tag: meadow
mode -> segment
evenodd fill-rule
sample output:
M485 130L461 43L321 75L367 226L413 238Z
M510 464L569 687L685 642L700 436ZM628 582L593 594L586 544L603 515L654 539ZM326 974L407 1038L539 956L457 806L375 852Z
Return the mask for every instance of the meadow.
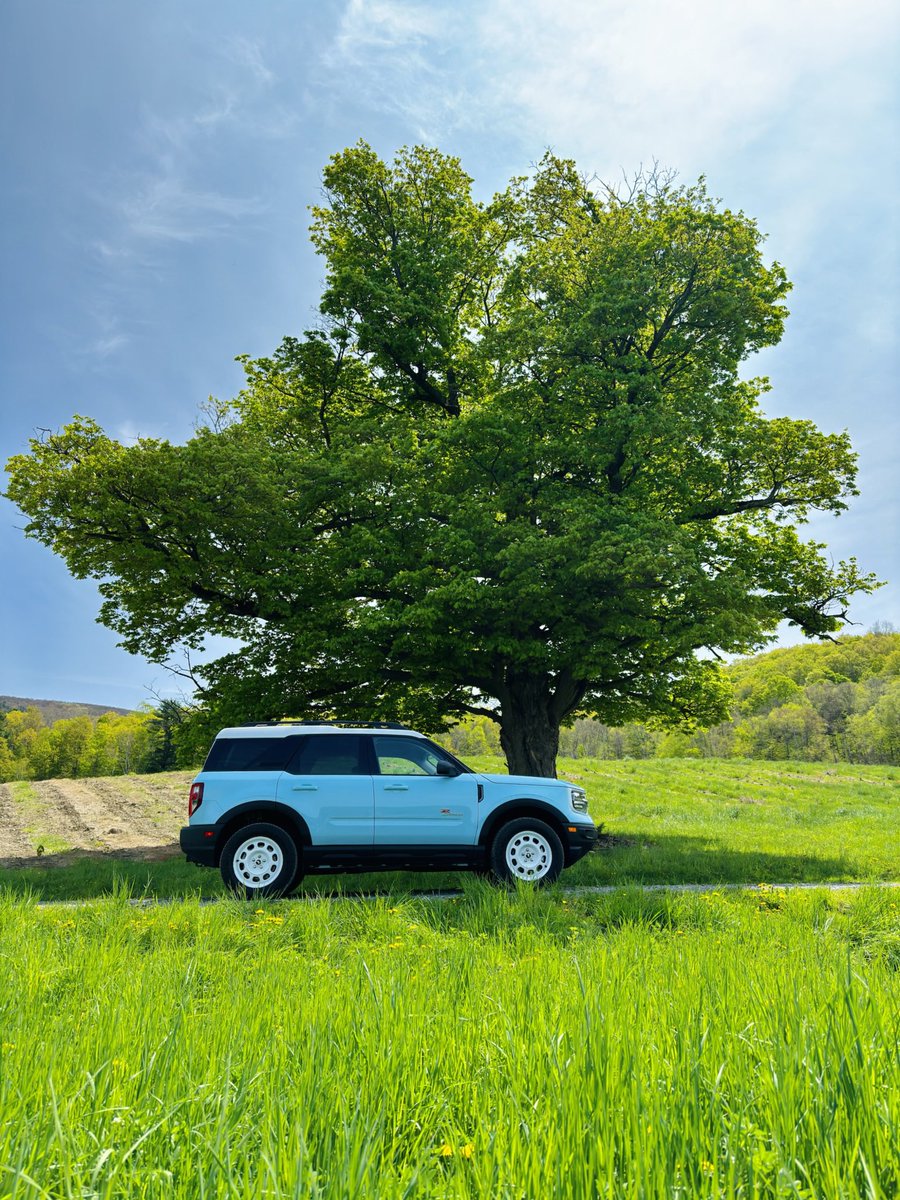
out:
M0 901L0 1196L11 1200L145 1198L496 1198L500 1200L723 1197L888 1198L900 1195L900 937L895 890L650 894L631 889L603 896L498 891L474 879L449 903L386 896L366 903L343 899L297 903L131 906L125 894L75 907L42 907L17 898Z
M564 883L607 886L629 884L838 882L900 880L900 769L891 767L728 760L611 760L560 759L560 774L586 787L592 816L607 836L600 850L563 874ZM110 894L123 883L135 893L161 897L220 896L224 892L217 872L190 866L173 850L184 815L189 774L163 775L75 781L86 803L104 801L94 827L102 835L113 822L120 842L139 829L148 849L169 841L169 857L163 861L128 860L83 844L80 858L62 868L31 859L32 866L2 871L6 889L50 899L74 899ZM309 878L301 890L308 894L338 894L360 890L393 893L424 888L459 886L460 876L398 874ZM61 822L57 813L68 811L79 798L74 792L60 809L48 784L24 785L49 790L41 805L32 802L30 839L50 845L51 835L70 847L79 845L79 833ZM484 771L501 771L501 759L471 758L471 766ZM122 800L119 812L112 794L117 788ZM162 806L159 795L170 795Z
M900 890L784 891L772 883L897 880L900 827L896 768L726 761L615 762L582 759L561 762L561 773L584 784L607 842L545 892L508 892L463 875L326 876L305 882L302 902L243 903L222 897L218 875L175 859L129 862L95 849L70 865L3 871L0 886L0 1200L151 1198L478 1200L771 1198L896 1200L900 1191ZM646 892L641 883L757 884L747 891ZM414 896L414 888L459 887L449 902ZM611 894L566 892L576 884L623 885ZM82 904L41 906L40 898L82 898ZM141 897L171 898L160 906L134 904Z

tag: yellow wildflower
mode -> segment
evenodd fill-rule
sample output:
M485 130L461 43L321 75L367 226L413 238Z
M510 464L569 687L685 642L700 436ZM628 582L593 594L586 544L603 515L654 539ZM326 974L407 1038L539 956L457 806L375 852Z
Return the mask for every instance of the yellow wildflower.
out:
M471 1143L467 1143L460 1147L460 1156L469 1159L471 1159L475 1147Z
M437 1152L440 1157L448 1158L453 1156L454 1152L453 1147L447 1143L443 1143Z

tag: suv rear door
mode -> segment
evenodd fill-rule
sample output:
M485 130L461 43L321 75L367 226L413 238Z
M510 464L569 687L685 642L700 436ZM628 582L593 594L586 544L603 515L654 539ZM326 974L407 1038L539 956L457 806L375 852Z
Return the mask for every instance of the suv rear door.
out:
M304 734L298 740L298 749L278 781L277 798L303 815L309 829L313 845L372 846L374 836L373 782L370 763L363 738L355 733Z
M455 767L451 759L424 738L410 738L397 735L374 735L372 740L378 774L374 778L375 800L375 846L466 846L475 844L478 821L478 785L474 774L436 775L437 763L442 760Z

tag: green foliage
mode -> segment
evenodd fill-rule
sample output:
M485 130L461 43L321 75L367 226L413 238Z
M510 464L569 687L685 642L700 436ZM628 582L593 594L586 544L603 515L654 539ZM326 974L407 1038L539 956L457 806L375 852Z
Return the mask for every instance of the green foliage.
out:
M217 723L281 714L403 719L431 728L469 712L499 721L502 749L515 770L553 774L561 724L580 713L617 724L638 719L692 727L720 720L727 712L727 691L713 662L696 658L701 647L742 654L760 647L784 618L815 636L840 629L849 596L876 585L851 562L830 568L819 544L801 541L797 530L812 510L840 512L855 492L855 459L846 434L822 434L810 422L764 418L758 402L768 383L739 377L743 361L782 336L788 283L781 265L766 262L755 222L712 201L702 183L686 189L653 174L622 195L589 185L570 162L546 155L528 180L515 180L488 204L476 202L458 160L422 146L401 151L391 165L362 143L334 156L325 170L325 202L313 210L312 241L325 259L324 328L282 344L272 357L244 361L247 385L182 447L147 438L125 448L82 416L11 460L9 495L30 517L27 531L62 555L75 575L99 579L103 619L128 649L162 662L179 646L200 647L209 633L237 639L243 648L198 669L208 705Z
M736 756L758 759L900 764L900 634L884 631L860 637L843 637L834 642L780 649L733 663L724 670L724 677L735 688L731 720L696 732L673 731L663 734L643 726L609 727L594 721L579 720L561 734L561 751L568 755L584 754L607 759L646 756L724 758Z
M163 701L158 710L121 714L108 712L93 720L87 716L61 719L46 725L39 709L31 705L25 712L14 710L5 714L0 722L0 780L68 778L116 775L160 771L193 766L200 762L210 742L204 735L202 750L195 747L196 735L186 733L192 724L192 713L171 701Z
M449 730L436 734L434 739L453 753L461 757L496 755L502 753L496 723L486 716L467 715Z

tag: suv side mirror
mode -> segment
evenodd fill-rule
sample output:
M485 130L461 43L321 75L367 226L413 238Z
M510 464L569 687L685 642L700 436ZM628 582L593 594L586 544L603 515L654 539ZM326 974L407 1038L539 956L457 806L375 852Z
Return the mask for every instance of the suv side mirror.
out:
M442 760L438 760L435 771L436 775L441 776L455 777L459 775L459 770L452 764Z

